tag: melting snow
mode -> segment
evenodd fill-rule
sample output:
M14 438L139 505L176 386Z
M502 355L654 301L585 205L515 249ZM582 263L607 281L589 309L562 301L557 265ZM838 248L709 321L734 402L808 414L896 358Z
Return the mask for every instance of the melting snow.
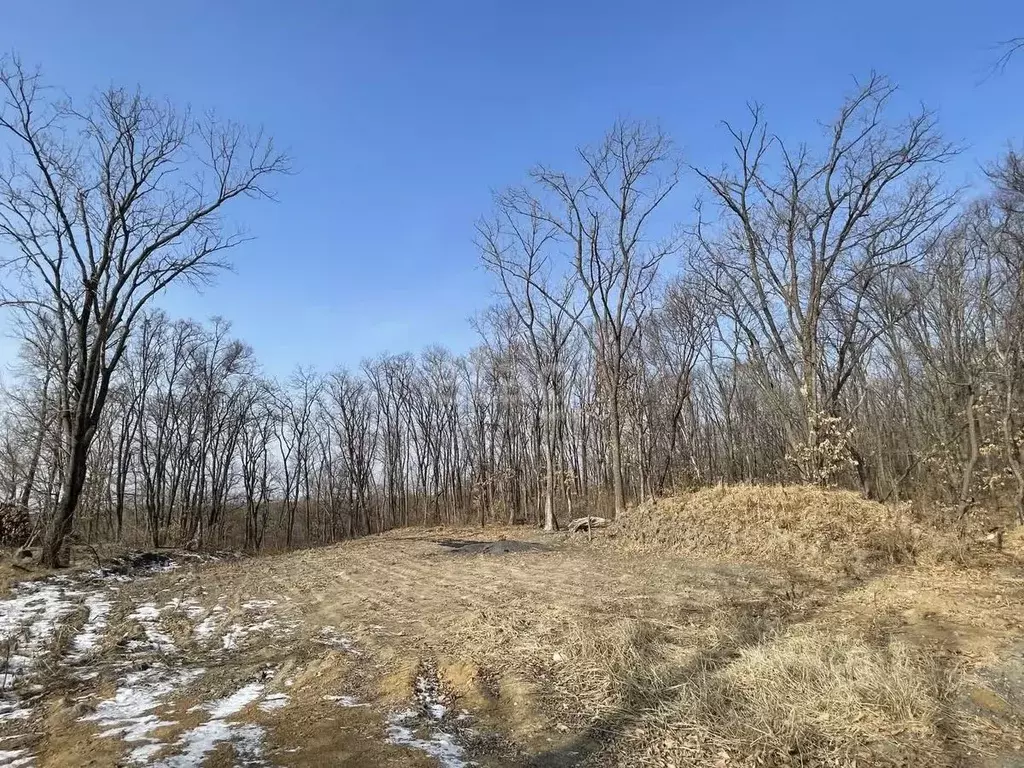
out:
M272 619L267 619L256 624L247 626L239 624L234 624L226 634L222 637L222 647L226 650L234 650L250 635L259 632L263 632L271 630L277 627L277 623Z
M72 663L80 662L97 646L107 625L107 618L112 606L111 602L101 593L93 593L86 598L85 604L89 611L89 615L86 623L73 641L74 654L69 657L68 661Z
M420 738L408 724L415 718L415 713L408 711L393 716L389 719L388 734L388 741L393 744L419 750L435 758L443 768L465 768L471 764L464 758L465 750L455 742L453 735L441 730L431 730L427 738Z
M268 695L259 705L259 709L264 712L269 712L284 708L289 704L290 700L288 695L281 693Z
M435 727L448 713L448 707L444 704L445 696L434 672L428 668L418 676L414 684L414 694L418 710L411 709L394 714L388 719L388 739L391 743L416 749L431 755L445 768L463 768L472 764L464 758L465 751L455 740L455 735ZM423 714L428 721L426 737L421 737L417 727L422 720Z
M193 635L198 641L203 642L207 641L216 631L219 617L214 614L224 613L224 609L220 604L210 609L210 613L198 624L193 628ZM190 618L196 619L202 614L192 615L190 613Z
M185 600L181 598L173 598L162 610L172 610L182 613L191 619L195 620L206 614L206 609L194 599Z
M0 701L0 721L20 720L27 719L31 716L32 712L30 708L21 707L17 699L16 700L13 696Z
M200 677L206 671L202 669L182 670L168 670L157 667L129 674L118 687L113 698L100 702L95 712L80 718L84 721L97 721L105 730L99 734L103 737L119 736L128 743L145 742L133 750L130 756L135 763L143 763L159 750L162 744L150 734L158 728L174 723L163 720L151 711L162 705L162 699L176 689Z
M250 600L242 605L243 610L258 611L264 611L276 605L278 601L272 600Z
M238 713L261 696L265 687L259 683L250 683L226 698L221 699L203 707L208 710L214 719L222 719Z
M13 692L33 671L36 665L48 652L59 622L74 611L83 593L73 588L73 584L67 576L57 576L46 580L22 582L12 588L13 596L0 602L0 641L7 644L7 658L0 660L0 690L9 692L0 703L0 720L24 719L31 713L20 705L19 697Z
M336 628L332 626L323 626L320 631L319 642L332 647L339 648L350 654L357 656L362 655L354 648L354 641L346 636L340 634Z
M266 632L273 630L278 632L291 630L301 622L283 624L272 618L265 618L252 624L244 624L236 623L231 626L221 639L222 649L227 650L236 650L251 634ZM242 607L246 612L261 614L278 603L273 600L253 600L243 603ZM195 632L199 635L201 626L202 628L200 636L204 637L213 632L213 623L207 624L205 623L196 628Z
M212 719L184 733L175 743L179 753L153 764L158 768L188 768L202 763L205 756L223 742L230 742L242 766L262 765L264 729L258 725L229 723L226 719L240 712L247 706L259 699L265 689L261 683L250 683L229 696L201 707L209 712Z
M34 761L34 757L28 754L26 749L17 749L15 750L0 750L0 766L4 766L10 768L15 768L19 766L28 766Z
M356 698L348 695L328 695L323 698L326 700L335 702L344 707L367 707L369 704L359 702Z
M414 684L414 692L417 700L430 719L435 720L440 720L444 718L447 712L447 706L443 703L444 695L437 680L435 675L419 675Z
M176 650L173 640L159 628L160 610L152 603L143 603L128 617L139 622L145 633L149 644L161 652L168 653Z

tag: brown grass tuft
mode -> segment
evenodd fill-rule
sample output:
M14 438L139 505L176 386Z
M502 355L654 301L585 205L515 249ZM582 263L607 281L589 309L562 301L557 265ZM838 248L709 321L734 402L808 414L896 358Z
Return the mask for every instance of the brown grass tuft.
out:
M737 658L724 666L704 665L677 686L677 695L646 716L644 725L634 733L634 740L647 741L645 753L651 762L680 765L949 765L956 762L956 752L948 741L958 677L941 669L933 660L896 640L875 647L849 635L814 630L776 637L739 651Z

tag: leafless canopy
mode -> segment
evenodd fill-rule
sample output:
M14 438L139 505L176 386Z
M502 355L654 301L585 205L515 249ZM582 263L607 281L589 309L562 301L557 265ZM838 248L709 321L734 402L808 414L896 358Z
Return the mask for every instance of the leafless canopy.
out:
M60 405L68 455L62 514L50 538L52 561L67 531L84 475L84 458L108 396L108 386L143 308L163 289L177 280L204 282L225 265L225 253L245 239L222 219L223 207L235 198L268 196L267 180L287 167L286 160L266 137L210 116L199 117L132 91L110 88L81 107L43 84L39 73L26 70L17 58L0 62L0 126L8 152L0 176L0 234L14 249L1 265L9 277L5 282L3 302L44 317L56 328Z

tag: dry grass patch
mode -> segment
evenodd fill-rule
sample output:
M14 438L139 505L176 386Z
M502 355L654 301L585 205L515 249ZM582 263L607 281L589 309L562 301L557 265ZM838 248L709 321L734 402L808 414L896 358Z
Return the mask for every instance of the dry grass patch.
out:
M690 676L675 686L675 696L647 714L630 736L653 765L951 765L959 761L949 737L955 718L953 704L959 685L959 675L940 668L934 661L896 640L876 647L849 635L809 630L775 637L742 650L725 665L711 661L694 667Z
M767 563L785 563L799 567L842 569L860 576L883 564L949 561L963 557L963 544L957 534L937 530L914 520L909 504L886 505L866 500L852 491L823 489L812 486L768 486L738 485L708 488L642 505L617 522L616 537L624 546L650 552L671 551L689 555L738 558Z

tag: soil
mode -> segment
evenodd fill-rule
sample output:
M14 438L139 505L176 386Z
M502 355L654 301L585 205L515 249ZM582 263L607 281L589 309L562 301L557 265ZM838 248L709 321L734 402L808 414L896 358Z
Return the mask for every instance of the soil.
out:
M608 683L594 666L591 642L617 642L641 625L681 650L712 636L738 643L755 642L751 619L779 628L801 622L899 635L966 670L973 685L964 698L964 711L984 720L990 742L964 761L981 766L1010 765L1024 747L1019 726L1024 720L1024 681L1021 643L1024 590L1020 564L1009 560L981 570L897 569L874 580L824 582L787 568L624 553L595 536L594 543L509 529L501 539L475 532L406 531L318 549L259 558L210 562L159 559L98 575L67 574L70 599L32 669L14 688L30 714L21 719L0 719L0 765L33 756L37 766L191 765L362 766L561 766L614 763L634 717L628 708L594 712L589 707ZM99 716L148 681L165 681L146 712L158 724L137 741ZM189 752L200 736L219 735L206 752ZM109 602L102 627L96 624L95 608ZM89 651L76 651L90 631L95 639Z
M463 555L500 555L513 553L534 552L546 550L545 546L535 542L514 540L484 541L479 541L452 539L438 540L438 544L449 549L452 554Z

